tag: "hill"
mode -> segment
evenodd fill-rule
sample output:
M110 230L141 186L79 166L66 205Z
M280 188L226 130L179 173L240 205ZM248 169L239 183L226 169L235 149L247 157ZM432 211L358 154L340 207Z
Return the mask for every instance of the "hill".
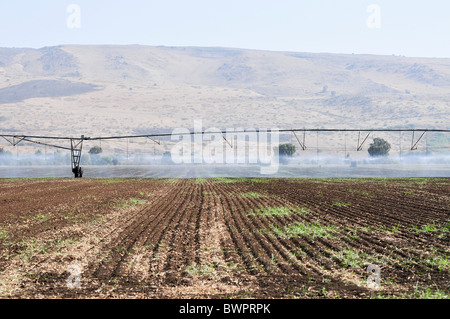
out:
M0 118L2 132L22 132L30 134L101 135L152 132L159 128L192 127L194 120L203 120L204 127L278 127L282 128L297 127L375 127L379 128L406 127L449 128L450 118L450 59L412 58L397 56L354 55L315 53L278 52L223 48L127 46L89 46L70 45L36 49L0 48Z

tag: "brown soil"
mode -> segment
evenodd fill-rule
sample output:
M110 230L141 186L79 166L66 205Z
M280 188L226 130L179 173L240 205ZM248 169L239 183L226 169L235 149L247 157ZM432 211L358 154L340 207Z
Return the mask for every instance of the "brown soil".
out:
M318 298L424 297L424 291L438 297L449 295L450 179L372 179L335 180L283 179L107 179L58 179L0 180L0 297L25 298ZM380 286L369 288L367 268L371 263L380 267ZM80 288L71 288L67 283L73 264L80 268Z

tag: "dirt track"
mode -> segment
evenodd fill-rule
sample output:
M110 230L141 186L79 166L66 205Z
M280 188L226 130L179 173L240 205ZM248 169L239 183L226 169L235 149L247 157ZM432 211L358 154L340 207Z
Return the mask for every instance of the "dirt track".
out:
M79 179L0 180L0 296L16 298L108 298L112 297L145 298L355 298L386 297L421 298L428 296L441 298L449 295L450 179L356 179L352 180L280 179L218 179ZM380 267L380 286L369 288L367 268L370 264ZM68 288L67 279L75 276L71 264L80 268L80 288Z

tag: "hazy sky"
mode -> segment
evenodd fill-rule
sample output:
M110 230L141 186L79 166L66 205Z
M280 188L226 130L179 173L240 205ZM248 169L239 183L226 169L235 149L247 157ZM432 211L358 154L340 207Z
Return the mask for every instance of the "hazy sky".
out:
M283 51L347 53L362 53L433 57L450 57L450 0L305 0L166 0L162 1L140 0L117 1L113 0L19 0L9 1L3 0L0 4L0 47L28 47L37 48L62 44L129 44L179 46L215 46Z

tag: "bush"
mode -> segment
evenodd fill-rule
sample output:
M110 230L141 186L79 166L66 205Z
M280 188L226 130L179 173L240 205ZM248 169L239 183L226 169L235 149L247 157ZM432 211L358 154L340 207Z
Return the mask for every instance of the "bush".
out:
M98 154L102 153L102 148L98 146L96 146L92 147L89 151L89 154Z
M279 156L283 156L292 157L296 151L296 146L290 143L286 143L284 144L280 144L278 147Z
M382 156L387 156L390 150L391 146L387 141L381 138L374 138L374 141L370 146L368 150L369 154L371 157Z

